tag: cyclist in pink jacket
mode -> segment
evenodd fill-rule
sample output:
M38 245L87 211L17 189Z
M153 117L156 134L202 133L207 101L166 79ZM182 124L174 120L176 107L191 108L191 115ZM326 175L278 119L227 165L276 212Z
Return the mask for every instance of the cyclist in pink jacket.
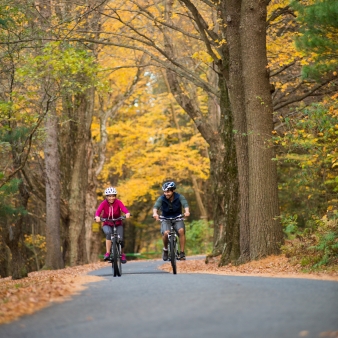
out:
M109 187L105 190L104 194L106 198L99 206L96 211L95 216L95 221L100 223L100 217L112 219L117 218L121 216L121 211L126 215L126 219L130 217L130 213L128 210L120 200L116 198L117 192L116 187ZM112 224L107 222L103 222L102 229L106 236L106 253L104 256L105 261L109 260L111 247L111 234L113 233L113 229ZM127 262L123 247L124 247L123 234L123 225L122 221L117 221L116 226L117 232L121 239L122 243L122 250L121 261L123 264Z

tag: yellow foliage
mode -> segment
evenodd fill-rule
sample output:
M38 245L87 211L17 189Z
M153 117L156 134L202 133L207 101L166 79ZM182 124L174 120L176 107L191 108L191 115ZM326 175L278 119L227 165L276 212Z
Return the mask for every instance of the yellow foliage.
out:
M108 147L108 151L111 156L101 175L102 180L107 182L112 174L119 177L118 189L120 197L127 206L138 200L142 201L147 195L154 199L158 195L158 191L164 180L169 177L173 177L178 182L189 179L193 175L202 180L207 180L209 173L209 160L205 156L207 146L200 134L196 133L193 123L187 119L181 108L175 103L173 98L167 93L156 95L144 92L142 96L138 96L137 105L130 105L121 111L119 117L107 129L110 141ZM173 108L178 125L173 124L172 108Z

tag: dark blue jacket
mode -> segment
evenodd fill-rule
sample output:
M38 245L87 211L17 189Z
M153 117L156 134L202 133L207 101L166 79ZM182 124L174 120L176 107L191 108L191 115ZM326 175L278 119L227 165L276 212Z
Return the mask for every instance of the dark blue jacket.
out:
M162 201L162 207L161 205L162 215L165 217L175 217L181 214L182 214L182 204L180 198L180 194L174 192L174 198L172 202L171 202L163 195L160 197Z

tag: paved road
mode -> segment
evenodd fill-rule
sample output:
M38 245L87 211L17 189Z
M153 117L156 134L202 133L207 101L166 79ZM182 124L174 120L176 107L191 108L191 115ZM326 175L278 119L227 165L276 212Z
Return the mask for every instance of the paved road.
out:
M197 338L201 337L212 338L217 337L228 338L268 338L319 337L322 332L338 331L338 282L312 280L224 276L201 274L180 274L174 275L155 269L162 262L156 261L147 262L129 262L123 266L124 273L122 277L112 277L111 267L95 271L90 274L104 276L102 281L88 284L88 288L70 301L53 305L30 316L26 316L15 322L0 326L0 337L41 338L78 338L96 337L127 338Z

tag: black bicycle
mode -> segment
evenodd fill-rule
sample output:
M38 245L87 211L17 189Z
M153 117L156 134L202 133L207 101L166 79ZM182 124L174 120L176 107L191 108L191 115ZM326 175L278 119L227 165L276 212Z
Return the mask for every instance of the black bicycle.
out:
M159 216L159 218L161 222L166 221L170 221L171 223L170 231L168 235L168 256L172 266L173 270L173 274L177 274L177 270L176 261L180 259L178 247L178 235L174 227L175 222L178 221L182 221L184 220L183 215L179 215L175 217L169 217Z
M122 275L122 266L121 262L122 248L122 242L120 237L117 233L116 225L116 221L123 220L127 217L123 216L122 216L115 219L101 218L99 219L103 222L108 222L112 224L113 224L113 232L111 235L111 242L112 242L109 260L112 264L113 276L116 277L116 276L121 277Z

